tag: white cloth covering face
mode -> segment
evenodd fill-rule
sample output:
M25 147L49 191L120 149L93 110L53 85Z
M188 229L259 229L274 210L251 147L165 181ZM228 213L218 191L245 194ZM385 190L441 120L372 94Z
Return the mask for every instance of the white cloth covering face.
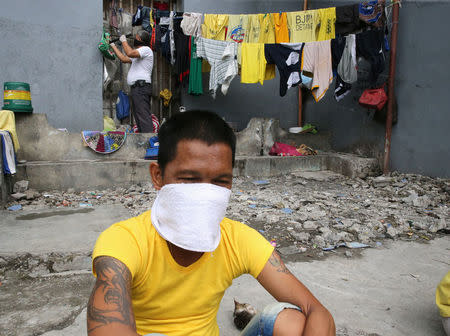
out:
M169 184L164 186L158 191L157 196L152 206L151 215L152 224L160 235L166 240L179 247L190 251L203 252L211 252L215 250L219 244L220 240L220 223L225 216L226 211L231 193L229 189L211 184L205 183L191 183L187 184Z

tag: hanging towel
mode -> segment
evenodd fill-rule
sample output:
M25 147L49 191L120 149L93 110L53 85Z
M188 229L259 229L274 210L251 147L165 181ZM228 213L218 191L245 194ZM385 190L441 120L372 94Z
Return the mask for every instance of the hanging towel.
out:
M1 110L0 113L0 130L5 130L10 132L14 145L14 147L16 151L20 149L20 146L18 138L16 131L15 121L15 117L14 112L7 110Z
M237 53L237 43L233 42L219 41L199 37L197 41L197 57L201 57L207 60L211 67L209 86L209 89L213 97L215 98L216 91L219 85L221 85L221 90L224 95L226 95L231 82L238 72Z
M302 70L313 73L312 89L312 93L316 101L319 101L325 94L329 86L333 79L331 49L331 41L327 40L328 41L310 42L305 44L303 51L303 65Z
M3 174L7 174L12 175L16 173L16 158L14 150L14 146L12 138L9 132L4 130L0 130L0 137L2 148L3 171Z

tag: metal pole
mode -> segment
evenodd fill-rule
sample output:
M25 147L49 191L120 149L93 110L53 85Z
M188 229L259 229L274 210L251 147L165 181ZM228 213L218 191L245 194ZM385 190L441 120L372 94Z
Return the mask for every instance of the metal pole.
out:
M301 127L302 125L302 88L300 84L298 92L298 126ZM303 10L307 10L307 6L308 0L304 0L304 6Z
M392 122L393 116L392 116L394 101L394 92L395 82L396 64L397 42L398 33L399 11L399 4L397 1L393 6L393 13L392 24L391 39L390 62L389 72L388 89L388 103L386 125L385 141L384 152L384 164L383 173L387 174L389 171L390 154L391 144Z

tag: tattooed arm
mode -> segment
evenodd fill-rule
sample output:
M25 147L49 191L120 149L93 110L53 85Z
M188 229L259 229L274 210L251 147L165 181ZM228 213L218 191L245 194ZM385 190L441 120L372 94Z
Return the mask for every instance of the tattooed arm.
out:
M301 308L306 320L303 331L303 336L313 335L328 336L335 335L335 328L333 319L331 315L328 311L313 295L287 268L278 254L274 251L259 275L257 279L266 290L276 299L281 302L287 302L295 305Z
M131 274L127 267L121 262L115 258L102 256L98 257L94 260L94 267L97 275L97 279L89 300L87 311L87 327L89 336L137 336L134 314L132 309L131 296Z

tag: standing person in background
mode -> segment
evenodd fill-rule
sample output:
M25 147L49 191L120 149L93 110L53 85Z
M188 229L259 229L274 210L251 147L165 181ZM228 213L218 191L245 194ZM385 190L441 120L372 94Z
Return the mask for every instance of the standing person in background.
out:
M111 46L121 62L126 63L132 63L127 76L127 82L131 87L131 97L133 105L133 113L140 133L149 133L153 132L153 127L151 115L150 104L152 89L151 81L153 64L153 53L150 47L150 35L146 30L141 30L135 35L134 42L134 49L129 45L125 35L121 35L119 39L122 44L124 53L123 54L113 42Z

